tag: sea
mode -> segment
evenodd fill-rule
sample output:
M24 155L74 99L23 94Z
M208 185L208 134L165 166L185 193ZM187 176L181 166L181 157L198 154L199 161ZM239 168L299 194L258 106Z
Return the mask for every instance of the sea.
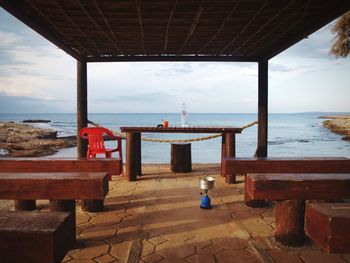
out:
M313 113L275 114L268 114L268 155L272 157L313 157L317 156L324 157L350 157L350 141L341 140L342 136L331 132L322 125L324 119L318 118L322 115L339 115L339 113L325 112L311 112ZM168 120L170 126L181 126L181 113L93 113L88 116L89 120L115 131L120 131L118 127L127 126L156 126L164 120ZM39 119L50 120L50 123L39 123L33 125L45 128L50 128L58 130L58 137L76 135L76 113L58 113L56 114L0 114L0 121L12 121L19 122L29 119ZM257 120L257 114L225 113L221 114L213 113L190 113L188 117L188 125L193 126L232 126L241 127ZM214 139L192 142L192 163L219 163L221 154L221 137ZM163 143L142 141L142 163L170 163L170 143ZM255 153L257 142L257 124L245 130L240 134L236 134L236 157L252 157ZM210 134L189 134L143 133L142 137L165 139L188 139L208 136ZM61 150L51 157L76 157L76 147ZM125 140L123 140L123 152L125 156ZM113 141L108 141L107 145L113 147ZM1 150L0 155L5 154L5 150Z

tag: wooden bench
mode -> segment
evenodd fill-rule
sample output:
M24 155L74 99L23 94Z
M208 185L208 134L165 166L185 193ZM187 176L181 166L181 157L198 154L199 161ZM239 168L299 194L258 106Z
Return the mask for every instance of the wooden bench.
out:
M64 212L39 212L17 211L0 211L0 262L16 262L39 263L56 263L61 262L68 250L73 247L75 240L75 227L72 214Z
M248 174L246 178L246 194L252 200L260 200L277 201L275 220L275 239L285 245L295 246L303 244L304 239L304 218L305 200L333 200L346 199L350 198L350 174Z
M253 158L245 157L232 157L224 159L224 174L236 174L259 173L350 173L350 158L334 157L277 157L269 157L263 158L251 157Z
M108 192L108 173L104 172L94 173L81 172L59 173L22 173L8 172L6 173L0 173L0 199L8 200L25 199L46 199L50 200L50 211L58 211L71 212L73 215L75 225L75 199L104 199Z
M0 159L0 172L35 172L33 173L42 172L46 173L63 172L108 172L110 179L112 175L120 175L122 172L122 161L118 158L102 159L70 158L48 159L13 158ZM91 212L97 212L103 210L103 200L91 199L82 199L82 209ZM35 200L15 200L15 210L36 210L36 205Z
M308 237L325 250L330 253L350 253L350 233L349 229L350 223L350 203L306 203L305 220L305 232Z

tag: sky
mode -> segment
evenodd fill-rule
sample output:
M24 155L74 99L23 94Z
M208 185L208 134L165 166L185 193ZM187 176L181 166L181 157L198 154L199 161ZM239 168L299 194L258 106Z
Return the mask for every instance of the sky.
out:
M120 62L118 63L88 63L88 112L93 113L162 113L179 112L182 104L186 103L188 111L194 113L257 113L258 75L257 63L157 62L148 63L144 62L134 63ZM0 113L76 113L76 60L71 57L12 16L0 8ZM269 112L274 113L316 112L350 112L350 59L337 59L330 55L329 50L334 36L330 31L331 23L269 61Z

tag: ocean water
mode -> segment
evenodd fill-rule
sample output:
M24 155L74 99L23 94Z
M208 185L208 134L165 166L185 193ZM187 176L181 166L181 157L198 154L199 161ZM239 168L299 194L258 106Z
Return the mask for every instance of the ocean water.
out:
M295 114L269 114L268 143L268 155L277 157L330 156L337 156L350 157L350 141L341 141L341 135L334 134L322 126L323 119L317 118L322 115L331 115L335 113L299 113ZM112 130L119 131L120 126L155 126L161 123L161 119L168 119L171 126L181 126L181 117L179 113L137 113L107 114L89 114L89 119ZM20 122L26 119L45 119L53 121L47 124L35 124L40 127L52 128L58 131L58 136L76 135L76 114L0 114L0 121L13 121ZM234 126L241 127L258 119L256 114L223 114L189 113L189 126ZM192 143L192 162L197 163L220 163L221 149L221 137L214 139ZM149 142L142 141L142 163L170 163L170 144ZM254 155L257 141L257 126L255 125L236 135L236 156L247 157ZM142 133L143 137L166 139L191 138L206 136L206 134L182 134ZM54 157L71 157L76 156L76 148L61 149ZM114 142L107 142L111 147ZM125 155L125 140L123 150Z

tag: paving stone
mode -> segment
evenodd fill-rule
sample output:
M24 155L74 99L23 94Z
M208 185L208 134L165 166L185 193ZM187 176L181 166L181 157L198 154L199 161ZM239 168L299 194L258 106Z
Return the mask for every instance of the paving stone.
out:
M245 250L238 250L233 252L231 251L224 251L216 256L218 263L261 263L261 261L258 255L255 254Z
M156 245L159 245L163 243L169 241L161 236L155 236L157 237L153 237L149 239L148 240L148 241Z
M341 254L330 254L324 252L324 251L318 250L320 251L309 251L301 255L302 260L306 263L345 263L346 261L342 258Z
M117 243L113 245L112 245L110 253L111 255L119 260L123 260L124 262L128 258L130 250L132 243L132 241L122 241L124 242Z
M94 224L95 225L114 225L118 223L122 220L122 218L119 214L112 212L105 212L100 214L95 217L91 218L90 223Z
M242 223L249 232L249 233L253 233L256 235L258 235L266 237L274 235L273 228L269 225L268 225L261 220L257 220L254 218L250 218L252 219L248 219L243 222Z
M87 241L83 243L83 247L75 250L69 255L76 260L82 259L86 260L98 257L104 255L108 252L109 248L109 245L101 241Z
M193 255L187 258L186 260L191 263L216 263L214 255L207 254L202 253L198 253L200 254Z
M76 224L78 225L86 223L90 220L90 216L88 214L84 213L78 212L76 216Z
M99 226L93 226L87 229L85 229L81 232L79 236L85 239L102 240L104 240L115 235L116 231L116 230L114 227L102 225L97 225Z
M141 241L142 247L141 257L144 257L149 255L153 253L154 253L155 249L155 245L150 242L146 240L143 240Z
M107 263L118 262L117 259L116 259L110 255L108 254L95 258L95 262L96 261L100 263Z
M150 263L154 263L158 262L163 259L163 257L157 254L152 254L143 258L144 261Z
M217 245L213 244L210 245L201 249L199 253L205 253L213 255L215 255L223 251L225 249Z
M225 237L223 238L216 238L212 240L213 244L225 249L235 250L242 249L246 248L248 245L248 241L244 239L241 239L233 237Z
M196 247L197 249L198 250L211 245L211 240L197 241L198 240L194 238L194 239L187 240L186 243L188 243Z
M195 253L195 249L193 246L186 244L177 245L179 244L172 244L174 245L167 247L169 248L163 248L158 250L159 247L156 248L157 253L164 257L164 259L170 260L171 259L183 259L192 255Z
M303 263L303 262L298 256L291 253L286 253L286 251L282 251L277 249L273 249L268 251L268 254L273 258L274 262L278 263L280 262L297 263ZM322 262L317 262L320 263Z

